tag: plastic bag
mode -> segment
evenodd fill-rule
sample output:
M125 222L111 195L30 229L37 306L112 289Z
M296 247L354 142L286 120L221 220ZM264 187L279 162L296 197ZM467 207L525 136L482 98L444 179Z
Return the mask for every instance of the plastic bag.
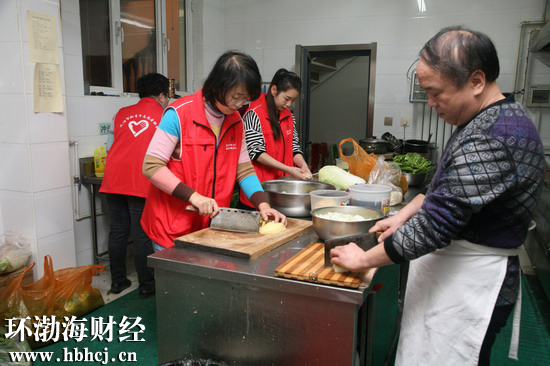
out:
M16 362L11 360L9 353L12 352L27 352L32 351L27 341L19 341L18 337L5 339L5 334L7 333L7 329L4 327L0 327L0 365L27 366L31 366L33 362L29 361L22 361Z
M11 232L7 231L0 239L0 274L12 272L26 266L29 258L32 254L30 247L30 241L24 234Z
M91 286L93 276L105 270L103 265L94 265L68 268L54 271L51 257L49 255L44 257L44 274L42 278L30 284L21 284L25 274L34 267L34 263L30 264L20 275L12 280L0 295L0 325L7 325L6 319L31 317L27 328L34 329L31 323L35 321L35 317L50 316L55 315L57 321L62 321L64 316L70 317L74 315L79 317L88 313L103 305L104 301L100 292ZM29 342L32 349L48 344L34 341L34 338L30 338Z
M54 310L54 315L60 316L69 315L80 317L104 305L104 300L99 290L92 287L92 277L106 270L104 265L90 265L88 266L74 267L58 270L54 272L55 285L54 286L54 299L55 303Z
M176 360L161 364L160 366L227 366L227 364L223 362L220 362L214 361L210 359L196 359L186 358L182 358Z
M22 288L22 281L26 273L32 270L35 264L31 263L20 275L12 279L0 293L0 326L8 325L6 319L11 318L24 318L31 315L30 314L24 303Z
M364 149L352 138L348 138L341 141L339 145L339 152L341 157L343 161L347 162L349 166L349 172L364 179L368 181L371 170L374 168L377 162L375 155L366 153ZM352 154L348 156L343 154L342 149L342 145L346 142L353 142L354 150Z
M376 165L372 170L367 181L368 184L382 184L390 186L392 190L390 197L390 206L398 204L402 202L404 193L406 193L408 187L406 179L402 174L398 164L386 162L383 156L380 156Z

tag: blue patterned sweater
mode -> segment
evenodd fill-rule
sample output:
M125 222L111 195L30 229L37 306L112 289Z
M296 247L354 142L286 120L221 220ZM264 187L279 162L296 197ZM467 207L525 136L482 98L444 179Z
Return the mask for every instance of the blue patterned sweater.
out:
M457 128L448 142L421 209L406 223L385 241L386 252L394 262L399 263L414 259L449 245L452 240L464 239L477 244L500 248L518 248L526 238L529 225L543 181L544 173L544 152L541 140L525 109L510 96L506 98L487 107L466 124ZM519 262L517 257L509 257L506 277L496 305L503 305L515 302L519 285Z

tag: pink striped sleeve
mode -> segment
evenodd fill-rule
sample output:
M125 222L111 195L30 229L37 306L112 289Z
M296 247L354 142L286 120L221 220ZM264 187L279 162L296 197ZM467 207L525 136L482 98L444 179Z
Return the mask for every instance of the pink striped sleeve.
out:
M158 128L157 128L147 150L146 154L162 159L164 161L168 161L175 149L175 148L179 141L179 138L168 133Z
M175 188L181 182L167 167L163 167L153 175L150 180L155 186L164 192L171 195Z
M246 137L244 133L243 134L243 138L241 146L241 149L238 162L239 164L243 163L250 162L250 158L247 147L246 142Z

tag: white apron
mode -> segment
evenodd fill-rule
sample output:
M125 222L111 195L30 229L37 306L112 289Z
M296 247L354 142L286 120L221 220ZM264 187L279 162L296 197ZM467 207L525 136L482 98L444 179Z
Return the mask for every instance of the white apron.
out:
M406 289L400 335L395 366L439 366L443 365L474 366L478 364L479 355L498 295L506 274L508 256L517 255L517 249L506 249L492 248L471 243L465 240L451 241L449 246L411 261ZM509 356L517 358L517 345L519 337L519 310L521 306L521 287L514 315L514 332Z

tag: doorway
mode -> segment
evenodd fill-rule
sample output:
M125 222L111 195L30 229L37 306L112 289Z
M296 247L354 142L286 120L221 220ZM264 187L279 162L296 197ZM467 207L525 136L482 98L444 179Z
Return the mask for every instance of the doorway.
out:
M313 46L296 45L296 72L302 80L302 92L295 108L295 115L297 119L297 128L300 133L300 141L307 161L311 161L313 170L316 164L329 163L334 156L332 146L337 146L342 139L351 137L357 140L372 136L374 108L374 91L376 68L376 43L365 44Z

